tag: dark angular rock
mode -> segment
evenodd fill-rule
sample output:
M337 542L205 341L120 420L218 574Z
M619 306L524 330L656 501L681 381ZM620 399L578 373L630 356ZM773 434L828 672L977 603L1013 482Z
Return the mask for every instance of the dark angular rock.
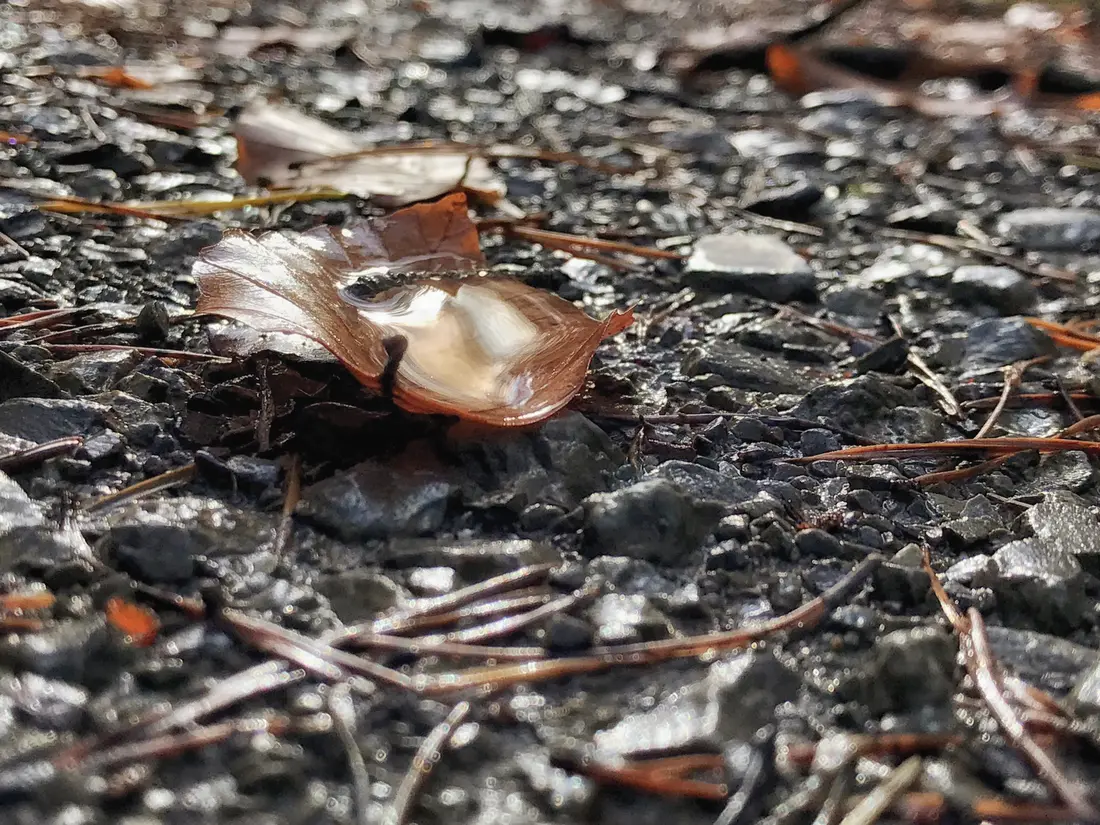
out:
M867 670L865 685L866 691L865 700L875 712L902 712L924 707L947 706L955 689L955 666L956 644L949 635L935 626L891 631L881 638L874 650L872 662Z
M1085 575L1073 554L1037 539L1025 539L1010 542L999 549L992 557L998 566L999 576L995 592L1005 608L1014 610L1023 618L1042 628L1063 629L1076 626L1081 622L1089 604L1085 591Z
M347 541L394 536L416 536L436 531L442 524L448 504L456 490L456 486L438 462L425 452L417 450L390 462L366 461L309 487L303 493L298 513Z
M730 470L721 472L695 463L674 460L665 462L657 467L648 477L664 479L676 485L696 502L714 502L729 504L751 499L763 489L760 482L747 479Z
M1020 209L1004 215L997 222L996 231L1009 243L1029 250L1082 252L1091 250L1100 245L1100 211L1081 208L1063 208L1040 207Z
M751 740L757 730L774 719L776 706L796 698L800 688L800 679L783 666L769 650L740 653L711 665L705 678L672 694L652 711L629 715L612 728L596 733L595 740L597 754L609 757L627 757L636 755L707 751L721 751L727 744Z
M255 553L272 541L275 517L230 507L215 500L192 496L181 496L173 499L151 500L120 508L106 516L107 527L99 543L113 555L121 566L142 581L163 582L186 581L194 575L195 561L201 557L241 556Z
M595 629L596 641L603 645L633 643L665 638L670 635L671 628L667 618L651 603L648 596L640 594L609 593L597 599L588 610L588 618Z
M316 591L327 598L333 610L342 622L348 624L376 617L389 609L403 605L410 599L409 594L387 576L368 570L350 570L335 574L330 574L320 577L315 584Z
M778 238L748 233L731 233L703 237L697 243L685 266L685 278L692 285L713 290L745 292L769 300L784 302L799 297L814 297L816 278L812 269L800 256Z
M821 384L810 390L790 414L812 420L822 420L880 442L909 442L941 440L945 434L942 418L913 392L894 383L892 379L879 375L864 375L852 379Z
M678 487L663 479L651 478L614 492L594 494L585 500L585 548L592 555L622 555L672 564L683 561L685 555L697 549L716 524L720 513L717 508L704 504L697 504Z
M0 572L6 572L14 569L26 573L45 573L57 566L83 560L90 560L93 552L82 534L74 529L49 530L39 526L25 526L3 529L3 516L0 516ZM0 494L0 508L2 508L2 494Z
M995 658L1007 669L1027 682L1045 687L1050 690L1061 691L1070 689L1083 672L1100 661L1100 651L1054 636L1034 631L989 625L987 631Z
M812 207L820 201L824 193L820 186L804 178L797 178L789 183L766 186L747 195L740 203L741 208L766 216L788 218L804 214Z
M777 393L790 393L804 391L808 382L796 371L787 366L785 362L770 359L730 341L715 339L691 350L684 358L681 369L685 376L712 374L719 376L732 388Z
M574 510L583 498L594 492L607 490L612 474L625 460L625 456L611 441L605 432L579 413L566 413L549 420L536 430L497 433L492 436L453 442L451 447L462 466L463 477L471 480L463 492L467 504L477 508L504 508L519 513L534 504L548 504L568 512Z
M63 397L65 394L55 382L35 371L13 356L5 352L0 352L0 402L29 397L50 399Z
M876 318L882 313L884 305L884 299L879 293L866 288L847 286L841 286L832 289L823 296L822 302L829 311L841 315L856 318Z
M26 673L19 676L8 675L0 678L0 694L14 700L15 707L37 727L48 730L71 730L77 727L84 715L84 708L88 700L88 693L85 689L60 681L47 679L34 673Z
M836 558L844 555L842 542L835 536L823 530L814 528L801 530L795 535L795 545L802 556L821 559Z
M105 663L97 659L107 642L105 621L100 614L87 619L67 621L51 624L39 632L30 634L10 634L0 638L0 662L17 671L27 671L52 679L87 684L96 677L96 671Z
M440 542L433 540L406 539L392 542L379 554L379 562L396 567L435 567L442 566L454 568L463 579L472 582L515 570L528 565L545 563L560 564L562 560L561 552L545 542L521 539L499 540L472 540L456 542Z
M590 624L582 619L564 614L556 614L547 621L544 628L539 634L539 638L542 645L551 651L565 654L585 650L591 646L593 639L593 630Z
M102 426L105 409L102 405L84 400L44 399L38 398L17 398L0 403L0 432L37 442L44 442L67 436L85 435Z
M970 372L976 372L993 367L999 367L1051 353L1055 350L1050 338L1037 330L1021 317L983 319L970 327L967 334L964 366Z
M1019 492L1025 494L1054 493L1070 491L1079 493L1084 492L1093 484L1097 474L1088 455L1084 451L1072 450L1042 456L1034 476L1019 486Z
M967 265L956 269L950 285L950 295L962 304L991 306L1008 315L1014 315L1027 311L1037 299L1037 291L1032 283L1023 275L1008 266Z
M1100 574L1100 525L1090 509L1075 496L1062 493L1046 495L1043 501L1026 512L1026 519L1037 540L1049 546L1062 556L1073 556L1087 570L1095 575Z
M129 351L106 351L80 354L73 357L56 363L49 369L49 375L58 386L69 392L77 394L89 394L102 392L111 388L141 361L141 356Z
M899 336L895 336L857 359L855 368L858 373L879 372L893 374L900 373L907 363L909 353L909 346L907 341Z
M38 527L44 523L44 517L41 507L29 497L17 483L4 473L0 471L0 536L17 529Z

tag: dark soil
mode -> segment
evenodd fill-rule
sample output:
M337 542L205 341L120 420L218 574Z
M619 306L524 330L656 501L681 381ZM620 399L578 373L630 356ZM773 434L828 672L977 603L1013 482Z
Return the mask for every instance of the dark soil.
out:
M1099 300L1100 178L1091 116L1025 107L1005 117L935 119L833 89L791 99L763 74L763 46L819 19L810 3L665 4L660 16L619 3L244 3L109 4L24 0L0 8L0 316L62 306L84 309L49 326L0 326L0 522L0 592L56 595L53 606L0 616L0 818L9 823L457 823L674 823L837 822L915 750L921 768L882 821L981 821L999 799L1020 819L1067 819L1058 783L1100 804L1100 473L1087 451L1025 452L974 478L926 485L913 479L975 457L950 454L869 462L795 460L858 444L955 440L978 434L1012 364L1040 357L989 434L1048 438L1100 406L1100 373L1089 356L1060 346L1024 319L1090 319ZM447 420L409 416L365 391L335 362L273 352L204 361L154 355L147 349L230 352L225 323L194 318L193 260L227 228L299 230L385 211L358 198L250 208L182 221L47 211L41 200L62 195L112 202L257 195L234 171L233 116L251 101L276 98L382 144L437 139L577 152L625 170L615 175L575 165L497 160L511 203L556 230L681 251L684 261L637 261L625 271L488 234L482 241L493 270L572 299L596 316L634 305L638 321L598 350L589 385L568 411L535 429L471 435ZM479 594L480 615L400 631L577 657L590 649L747 627L798 609L868 560L867 574L828 615L743 649L490 690L415 695L303 643L380 616L429 615L434 600L517 570L527 577L509 591ZM1038 775L974 685L920 562L925 547L954 604L981 612L1014 714L1054 757L1060 775ZM865 3L810 38L899 49L906 34L898 4ZM698 786L632 786L621 759L710 754ZM471 705L405 815L394 804L419 747L461 700ZM410 676L428 677L484 664L414 651L352 651ZM89 76L89 69L127 65L135 75L193 64L187 79L127 90ZM112 598L146 607L161 623L152 643L120 630ZM734 46L684 58L684 42L738 21L754 23ZM251 51L228 38L229 26L281 26L292 32ZM504 633L461 631L549 603L532 624ZM1071 78L1090 90L1092 52L1076 43ZM327 43L291 42L304 27L348 29ZM886 734L935 734L914 749L886 747ZM103 498L176 470L162 490ZM1021 701L1010 675L1050 694ZM303 487L292 518L281 509L297 478ZM73 435L49 458L26 451ZM692 799L722 784L727 798Z

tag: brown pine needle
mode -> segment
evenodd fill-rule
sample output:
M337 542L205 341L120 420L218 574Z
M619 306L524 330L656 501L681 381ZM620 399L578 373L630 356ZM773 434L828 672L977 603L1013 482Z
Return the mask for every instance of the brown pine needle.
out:
M583 250L593 250L622 253L644 258L670 260L682 260L683 256L677 253L652 247L644 247L622 242L576 235L531 227L518 224L511 224L503 227L507 233L538 243L548 242L548 245L559 244L562 249L566 246Z
M1002 393L997 403L975 437L984 438L994 428L1010 397L1019 387L1026 372L1031 367L1049 360L1051 356L1047 355L1016 363L1004 368L1004 384Z
M815 599L780 617L736 630L636 644L597 648L589 655L484 667L434 676L419 676L414 679L415 689L423 695L442 695L475 688L488 693L514 684L529 683L628 666L637 666L743 648L757 641L784 631L803 631L815 626L859 588L881 563L882 556L873 553L832 587Z
M994 469L1022 452L1014 452L984 461L972 466L955 470L935 472L921 475L910 480L914 483L921 485L929 485L937 483L950 483L971 478ZM1095 415L1083 419L1064 429L1058 433L1058 437L1066 439L1100 428L1100 415Z
M810 463L821 460L873 460L879 458L886 458L978 452L997 455L1032 450L1042 453L1050 453L1079 450L1094 455L1100 454L1100 443L1060 438L1008 437L996 438L964 439L953 441L918 443L894 443L866 446L856 446L811 456L785 459L793 463Z
M29 448L12 452L0 457L0 471L8 473L36 465L46 460L73 452L83 443L83 438L75 436L70 436L42 443Z
M1061 400L1065 400L1060 393L1050 392L1015 394L1005 406L1012 407L1031 405L1051 405ZM982 398L965 402L961 405L966 409L978 410L991 408L999 404L999 395L998 397ZM1088 392L1069 392L1067 397L1075 403L1094 403L1100 399Z
M1086 332L1078 326L1071 326L1033 317L1026 317L1026 321L1033 326L1045 332L1058 343L1082 351L1088 351L1100 347L1100 337Z
M454 631L438 638L429 637L423 641L473 643L509 635L531 625L544 620L558 613L565 613L577 606L581 602L589 600L597 595L598 588L589 587L559 598L525 613L502 618L484 625Z
M183 199L124 203L120 204L96 202L78 198L56 198L38 203L38 209L66 214L116 214L147 219L161 220L179 218L199 217L249 207L258 207L286 203L295 203L319 200L343 199L347 195L334 189L282 190L258 196L240 197L223 200L189 200Z
M723 757L713 754L699 754L648 760L626 761L619 763L608 763L586 758L557 757L555 761L561 763L567 769L584 775L599 783L629 788L658 796L723 801L729 796L729 789L726 784L687 778L689 774L699 770L714 770L723 768Z
M287 469L286 484L286 489L278 527L273 545L272 551L276 557L281 557L287 548L293 525L293 515L299 502L301 490L301 460L299 454L294 454L290 459Z
M455 731L470 712L471 706L468 701L461 701L455 706L444 720L432 730L419 747L405 776L395 796L393 806L385 820L385 825L404 825L408 818L418 792L439 760L443 749Z
M84 509L89 513L100 512L123 503L138 501L154 493L189 483L196 475L196 466L193 462L178 468L174 469L132 485L114 493L101 497L87 504Z
M92 352L117 351L129 351L143 355L167 359L200 361L225 364L232 363L232 359L205 353L200 353L178 350L125 345L105 344L55 344L47 343L42 345L51 352L62 354L76 354Z
M1075 819L1090 822L1100 822L1100 815L1083 794L1068 778L1049 752L1034 739L1005 695L1003 682L993 657L982 616L975 608L970 608L964 616L952 602L932 568L927 548L923 556L923 565L929 576L932 589L946 616L955 629L968 673L975 688L1006 739L1032 767L1040 779L1073 811Z

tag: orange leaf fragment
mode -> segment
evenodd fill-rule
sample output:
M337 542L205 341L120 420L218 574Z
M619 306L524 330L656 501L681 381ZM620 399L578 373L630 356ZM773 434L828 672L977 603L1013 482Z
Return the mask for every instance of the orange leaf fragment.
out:
M44 610L53 606L56 600L53 593L43 590L12 593L0 596L0 611L9 612Z
M201 290L196 312L230 318L263 332L293 334L310 338L331 351L367 388L390 393L400 407L414 413L439 413L494 426L520 426L539 422L563 408L583 385L591 357L602 339L625 329L632 321L632 311L618 312L599 322L560 297L512 280L489 277L477 272L485 263L463 194L339 228L323 226L302 234L272 232L256 237L231 229L218 244L203 251L193 270ZM403 273L409 280L366 299L349 290L359 277L394 277Z
M157 616L149 609L117 597L111 597L105 607L105 615L109 624L128 637L134 646L143 647L151 645L156 639L160 626Z

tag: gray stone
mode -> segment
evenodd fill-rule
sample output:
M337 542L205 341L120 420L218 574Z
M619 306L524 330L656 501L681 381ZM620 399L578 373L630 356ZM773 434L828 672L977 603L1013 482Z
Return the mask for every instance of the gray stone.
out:
M685 266L685 278L688 283L701 288L740 291L773 301L784 302L797 297L811 297L815 294L816 279L813 271L803 258L778 238L748 233L731 233L700 238Z
M34 502L14 480L0 471L0 536L19 528L36 527L44 524L44 516L41 506Z
M647 596L640 594L609 593L598 598L589 609L588 618L595 630L595 640L602 645L625 644L666 638L670 635L671 627L667 618L652 604Z
M1057 691L1069 690L1084 671L1100 663L1100 653L1094 649L1054 636L1034 631L989 625L987 631L994 655L1000 664L1027 682Z
M71 528L52 530L37 526L24 526L6 529L0 526L0 572L6 572L14 569L20 572L41 574L49 571L56 566L80 560L89 560L92 556L91 548L80 532Z
M99 545L114 555L120 565L137 578L152 582L169 582L186 581L194 575L194 562L199 557L243 556L253 554L270 543L274 535L276 519L273 515L249 512L229 506L217 500L186 495L171 499L149 500L122 507L108 513L105 519L106 525Z
M1037 539L1062 555L1075 557L1081 565L1094 574L1100 573L1100 525L1090 509L1073 495L1063 494L1047 494L1042 502L1026 511L1026 519Z
M1100 211L1082 208L1065 208L1040 207L1019 209L1002 216L997 223L997 233L1011 244L1028 250L1082 252L1091 250L1100 245Z
M999 549L993 557L998 567L999 577L996 583L995 591L1005 611L1016 613L1021 620L1031 622L1037 627L1061 630L1079 625L1089 605L1085 591L1085 574L1073 554L1035 539L1024 539L1010 542Z
M102 426L105 409L102 405L84 400L45 399L37 398L18 398L0 403L0 432L39 443L69 436L84 435Z
M33 673L25 673L18 676L7 675L0 678L0 694L13 700L17 708L39 728L50 730L71 730L81 722L88 699L88 690L60 681L48 679Z
M422 567L443 566L455 569L460 576L468 581L476 581L509 572L528 565L545 563L560 564L562 560L561 552L545 542L521 539L491 540L472 540L452 542L423 539L402 539L391 542L379 555L379 560L387 565L399 567Z
M39 398L58 398L66 395L59 386L48 378L35 371L18 359L5 352L0 352L0 402L18 398L34 397Z
M956 646L950 635L935 626L891 631L881 638L874 650L873 660L867 670L865 700L875 713L902 712L928 706L937 707L948 703L955 688L954 677Z
M555 614L548 619L544 627L538 634L542 645L551 651L559 653L568 653L586 649L591 646L593 638L593 630L590 624L582 619L564 614Z
M142 356L130 351L109 351L79 354L71 358L57 362L50 367L48 375L60 387L69 392L79 394L91 394L105 391L112 388L121 378L127 374L142 360Z
M801 418L824 421L880 442L913 442L941 440L945 435L942 417L912 391L894 383L892 379L879 375L863 375L856 378L820 384L809 391L790 414Z
M404 605L411 596L389 577L375 571L354 569L335 574L321 576L315 584L316 591L327 598L333 610L342 622L348 624L375 617L392 608Z
M997 563L991 556L977 555L959 561L950 567L944 574L947 581L955 582L970 587L995 587L1000 574L1000 569Z
M1017 493L1023 495L1069 491L1079 493L1085 492L1093 484L1097 474L1087 453L1077 449L1042 455L1034 477L1019 485Z
M810 558L823 559L839 557L843 555L843 546L841 541L835 536L821 529L812 528L801 530L795 535L795 545L802 556Z
M595 734L596 751L600 756L615 757L684 752L721 751L728 743L750 741L758 729L774 720L776 707L797 697L800 687L800 679L784 667L769 650L740 653L711 665L705 678L675 692L651 711L629 715L613 727Z
M585 548L590 555L620 555L673 564L681 563L685 556L698 548L717 523L720 512L715 506L697 504L677 486L661 478L649 478L614 492L594 494L585 500Z
M303 493L298 512L346 541L395 536L415 536L433 532L442 525L448 504L457 489L446 472L432 458L417 451L415 455L407 453L400 459L385 463L368 460L309 487Z
M804 391L808 385L806 379L783 362L770 359L727 340L715 339L706 342L688 352L681 366L684 376L711 374L719 376L730 388L777 393L791 393Z
M832 289L823 296L822 302L829 311L837 314L855 318L877 318L882 312L884 305L884 298L879 294L869 289L858 287L840 286Z
M1022 317L984 319L968 328L964 366L968 372L977 372L1006 365L1052 353L1055 348L1050 338L1034 328Z
M957 268L952 278L949 290L952 297L963 304L991 306L1008 315L1014 315L1028 310L1034 303L1037 297L1037 291L1034 286L1026 277L1010 267L1000 266L967 265Z
M1091 714L1100 714L1100 662L1087 669L1077 681L1071 695L1071 699L1076 709L1081 712Z
M696 502L718 502L724 504L729 504L753 498L762 488L760 483L741 476L731 469L723 472L690 462L675 460L665 462L656 468L648 477L664 479L678 486Z
M107 641L105 620L100 614L91 618L51 623L37 633L0 635L0 663L17 671L28 671L48 678L74 682L84 682L101 662L96 660Z
M595 492L607 490L613 473L627 459L603 431L581 414L571 412L554 417L537 429L499 433L451 443L451 447L461 465L465 504L475 508L504 508L519 514L533 504L545 504L568 512L576 508L583 498Z

